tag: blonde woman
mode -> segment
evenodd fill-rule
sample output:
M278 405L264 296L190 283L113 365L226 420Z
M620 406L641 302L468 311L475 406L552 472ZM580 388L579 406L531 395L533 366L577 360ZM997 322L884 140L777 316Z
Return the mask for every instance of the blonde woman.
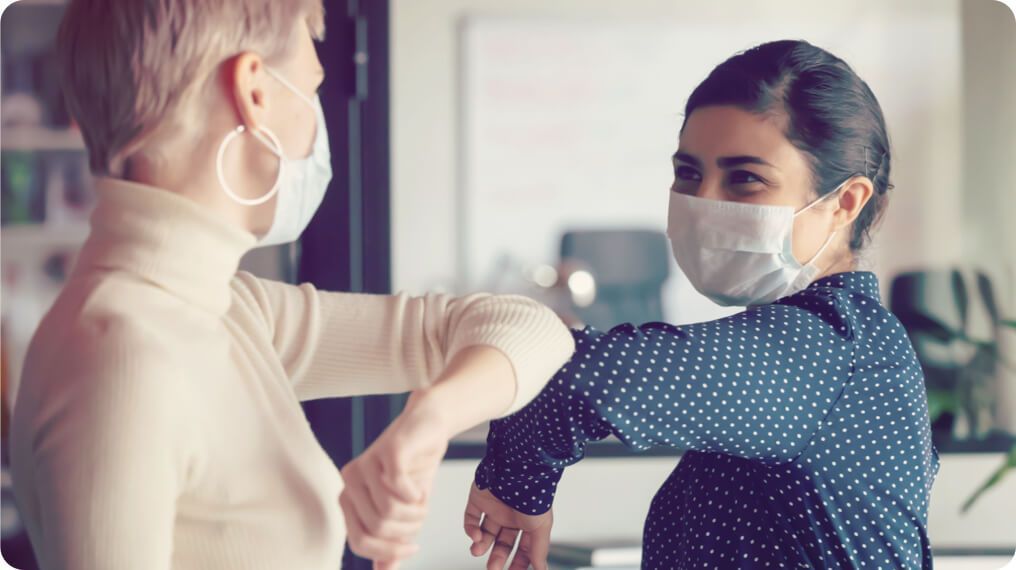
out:
M12 458L16 496L43 569L153 570L164 569L338 569L347 532L352 549L389 567L415 552L412 539L426 510L426 489L452 435L473 424L522 408L570 354L574 344L566 328L544 307L519 297L378 296L332 293L263 280L237 270L240 257L251 248L296 240L320 203L331 173L323 115L315 92L324 75L312 43L322 26L321 0L170 0L162 2L71 0L59 39L68 105L86 140L99 198L89 235L68 283L31 343L13 415ZM374 445L340 474L316 442L298 404L302 399L414 391L410 405Z

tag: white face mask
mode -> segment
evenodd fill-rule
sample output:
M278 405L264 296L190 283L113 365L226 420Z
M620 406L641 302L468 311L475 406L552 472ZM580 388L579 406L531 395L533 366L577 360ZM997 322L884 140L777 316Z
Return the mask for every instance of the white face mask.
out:
M250 133L280 159L279 170L274 184L268 192L259 198L248 199L238 196L225 181L222 165L225 149L234 138L245 131L245 127L240 125L225 137L218 150L216 165L218 180L223 191L232 199L241 204L253 206L261 204L278 195L273 221L268 231L258 242L259 247L288 243L297 240L306 228L322 201L332 175L329 146L325 120L319 98L311 99L277 72L266 67L266 71L294 93L314 110L316 118L316 130L312 153L307 158L295 159L287 158L276 135L264 126Z
M792 207L748 204L699 198L673 192L670 196L668 233L676 261L695 288L716 303L725 306L744 306L766 304L805 289L821 271L814 263L835 237L835 230L815 255L805 265L798 262L792 252L792 233L795 217L830 196L837 194L846 181L832 192L817 199L796 213Z

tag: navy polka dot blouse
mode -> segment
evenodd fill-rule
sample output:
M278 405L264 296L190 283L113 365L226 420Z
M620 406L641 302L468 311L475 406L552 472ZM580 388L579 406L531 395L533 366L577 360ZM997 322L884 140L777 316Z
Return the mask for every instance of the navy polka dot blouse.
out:
M618 326L609 332L575 331L577 352L533 402L513 415L492 422L487 453L476 473L476 483L519 511L535 515L549 510L564 467L582 458L586 443L614 435L633 449L667 446L685 450L677 467L653 499L644 528L643 568L931 568L931 556L926 530L929 493L939 464L932 444L922 372L902 325L880 302L876 276L862 271L824 277L795 295L715 321L683 326L656 323Z

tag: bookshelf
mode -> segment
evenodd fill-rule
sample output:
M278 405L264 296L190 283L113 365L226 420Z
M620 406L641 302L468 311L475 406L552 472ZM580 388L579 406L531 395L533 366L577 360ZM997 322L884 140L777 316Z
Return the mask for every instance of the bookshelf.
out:
M2 283L0 290L0 321L2 325L2 382L5 420L15 396L23 358L31 337L42 316L55 299L73 259L87 235L87 218L94 200L85 147L80 132L72 125L62 99L54 46L57 28L64 9L64 0L24 0L6 7L0 25L0 45L3 79L0 94L0 260ZM17 511L11 506L11 485L5 457L0 476L0 491L6 500L2 528L4 558L16 567L31 568L36 565Z

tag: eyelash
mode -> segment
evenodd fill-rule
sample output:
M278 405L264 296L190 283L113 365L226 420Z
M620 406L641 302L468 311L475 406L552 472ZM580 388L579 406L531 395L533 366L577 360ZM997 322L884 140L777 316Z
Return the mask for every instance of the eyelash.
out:
M685 166L677 166L675 171L675 175L678 179L683 180L699 180L702 178L697 171L692 168Z
M767 183L764 179L758 175L749 171L739 170L731 172L730 179L730 184L744 184ZM680 180L691 181L701 181L701 175L693 168L684 165L680 165L676 168L675 177Z
M753 180L744 180L732 183L738 184L759 183L764 183L764 180L759 176L749 171L738 170L731 173L732 180L736 175L747 175L745 176L755 179Z

